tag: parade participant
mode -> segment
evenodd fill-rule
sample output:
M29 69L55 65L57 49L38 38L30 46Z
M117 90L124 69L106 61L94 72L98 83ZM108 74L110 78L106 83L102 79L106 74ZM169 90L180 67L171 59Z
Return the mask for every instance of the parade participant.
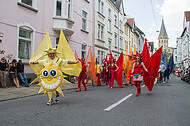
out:
M49 98L47 105L51 105L52 101L52 93L56 94L56 98L55 102L58 103L59 101L59 95L60 93L63 97L64 96L60 86L64 86L63 83L70 83L63 78L66 77L63 73L67 75L79 76L80 73L82 69L81 63L75 59L74 55L70 47L67 42L62 30L61 29L59 43L57 49L52 48L52 47L48 32L46 34L43 40L33 55L30 60L30 65L32 68L36 73L37 77L36 79L32 81L30 85L35 82L39 82L39 84L41 87L39 91L40 94L43 90L45 95L46 94L47 94Z
M137 54L136 56L136 60L134 64L133 65L132 73L134 74L133 80L134 84L137 88L137 92L136 96L140 96L139 95L141 92L140 84L143 80L143 76L144 72L143 74L143 68L147 73L148 71L144 64L141 60L142 60L142 58L141 54Z
M7 65L6 58L4 57L2 57L0 63L0 79L2 87L2 88L6 88L6 73Z
M164 72L164 79L166 82L167 83L168 83L169 77L171 72L170 65L167 65L167 67L165 71ZM166 81L166 79L167 79L167 80Z
M96 66L97 74L97 78L98 76L97 81L97 86L101 86L100 78L101 66L100 66L98 61Z
M161 61L160 70L160 81L162 81L164 85L165 82L164 79L164 71L166 70L166 66L165 66L163 61Z
M14 58L11 64L10 63L8 70L8 74L13 81L17 88L21 88L19 84L19 82L17 76L17 60L15 59Z
M115 63L115 59L113 58L110 59L110 63L107 67L107 70L109 68L111 75L110 84L110 88L113 88L114 80L115 77L114 74L119 68Z
M105 79L106 74L105 76L106 73L106 70L105 61L103 59L102 64L103 64L101 73L101 77L102 83L105 83L106 82Z
M85 60L81 59L78 60L81 62L82 66L82 70L79 76L78 77L78 90L75 92L80 92L81 90L81 81L85 89L86 92L87 90L87 88L85 83L86 71L86 67Z
M126 83L128 86L131 78L131 82L133 82L133 74L132 73L133 65L135 61L133 58L133 56L134 55L130 54L128 56L127 54L129 61L128 59L127 73L127 78Z

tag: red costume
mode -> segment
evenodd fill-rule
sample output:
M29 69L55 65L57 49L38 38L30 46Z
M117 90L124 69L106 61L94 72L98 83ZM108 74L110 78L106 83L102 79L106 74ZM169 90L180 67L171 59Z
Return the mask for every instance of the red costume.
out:
M82 64L82 70L79 76L78 77L78 90L75 92L80 92L81 90L81 80L82 82L82 83L85 89L86 92L87 90L87 88L85 83L86 71L86 66L84 60L80 59L79 60Z
M109 68L110 70L111 75L110 84L110 88L113 88L114 80L115 67L116 66L111 66L111 64Z

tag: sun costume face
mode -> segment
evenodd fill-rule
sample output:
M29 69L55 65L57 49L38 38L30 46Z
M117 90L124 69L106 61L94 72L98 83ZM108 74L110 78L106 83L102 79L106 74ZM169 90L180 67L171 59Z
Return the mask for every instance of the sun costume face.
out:
M67 76L65 76L61 73L63 72L68 75L79 76L80 73L82 69L82 66L80 62L76 64L67 64L68 60L72 61L76 61L75 57L70 47L67 42L62 30L61 29L59 43L57 49L53 49L51 43L48 32L46 34L43 40L37 49L32 57L31 56L30 62L38 61L38 64L30 64L30 65L35 72L36 72L37 78L30 83L30 85L35 82L40 82L37 85L41 86L39 93L43 92L44 90L44 95L47 94L49 98L50 103L51 101L53 92L56 96L58 92L59 93L64 97L63 93L60 87L60 86L64 86L63 83L71 84L66 80L63 78ZM39 61L46 61L43 63L39 63ZM51 53L55 53L53 57Z

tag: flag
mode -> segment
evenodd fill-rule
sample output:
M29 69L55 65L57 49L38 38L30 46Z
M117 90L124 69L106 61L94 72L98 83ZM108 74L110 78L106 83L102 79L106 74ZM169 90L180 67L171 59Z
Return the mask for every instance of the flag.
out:
M77 53L75 49L75 59L78 60L78 58L79 58Z
M173 71L174 67L173 54L172 52L172 56L171 56L169 64L171 69L171 74Z
M144 83L147 87L150 92L151 92L154 84L155 78L157 77L160 64L161 60L162 47L161 47L145 62L144 63L145 65L148 70L148 71L150 74L148 77L148 73L145 72L144 77L143 75Z
M145 41L142 53L143 61L144 63L147 62L150 57L149 51L147 43L147 39L145 37Z
M164 57L164 65L167 66L167 55L165 50Z
M122 87L123 73L123 50L121 54L120 55L120 56L117 61L116 64L119 68L116 72L115 71L114 77L118 84L120 88L124 88Z

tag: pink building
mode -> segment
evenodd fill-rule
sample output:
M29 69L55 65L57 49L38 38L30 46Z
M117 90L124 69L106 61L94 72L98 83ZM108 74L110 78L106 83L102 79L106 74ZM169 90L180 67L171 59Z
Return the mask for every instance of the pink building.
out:
M1 0L0 9L0 58L5 56L10 63L14 58L18 60L22 59L25 64L25 72L29 74L29 73L33 73L32 69L29 67L28 62L30 58L33 54L44 37L47 29L48 30L53 48L58 44L59 36L60 29L62 29L74 53L75 49L80 57L85 57L89 47L92 46L93 48L94 34L94 2L90 0L11 0L13 1L5 0Z

